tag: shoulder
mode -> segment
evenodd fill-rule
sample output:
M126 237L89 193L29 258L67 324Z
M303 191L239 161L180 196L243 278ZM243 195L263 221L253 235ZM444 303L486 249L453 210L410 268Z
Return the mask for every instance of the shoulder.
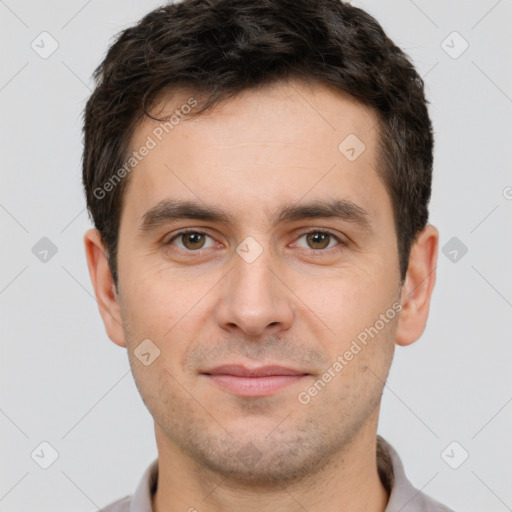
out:
M101 508L99 512L130 512L130 506L132 497L133 496L129 495L113 502L108 505Z
M425 511L434 512L455 512L430 496L420 491L419 490L417 495L414 499L414 509L410 509L413 510ZM409 509L405 508L403 512Z

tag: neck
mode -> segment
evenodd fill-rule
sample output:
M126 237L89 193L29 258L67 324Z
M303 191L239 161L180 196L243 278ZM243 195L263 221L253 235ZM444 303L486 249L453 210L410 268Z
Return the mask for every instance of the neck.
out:
M354 512L384 512L390 496L380 480L377 468L376 439L377 417L372 421L368 422L344 449L342 453L335 453L321 469L298 480L268 484L244 482L237 479L218 475L198 464L172 442L155 421L155 428L159 457L157 490L152 499L153 512L237 512L241 510L249 512L304 512L331 512L343 510Z

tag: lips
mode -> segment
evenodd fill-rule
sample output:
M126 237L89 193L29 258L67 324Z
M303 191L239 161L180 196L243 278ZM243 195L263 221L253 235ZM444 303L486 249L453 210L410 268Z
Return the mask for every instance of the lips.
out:
M270 396L287 387L298 382L309 375L303 371L277 365L251 368L241 365L223 365L208 370L201 373L217 386L224 390L236 395L243 396Z
M242 365L225 365L217 367L202 373L213 375L230 375L240 377L255 377L280 376L301 375L305 375L305 372L300 371L285 367L279 366L268 366L253 368L248 368Z

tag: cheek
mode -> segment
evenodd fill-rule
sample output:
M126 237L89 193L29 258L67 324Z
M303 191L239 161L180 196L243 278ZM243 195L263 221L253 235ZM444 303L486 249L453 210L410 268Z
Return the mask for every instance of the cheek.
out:
M143 401L153 417L157 421L162 425L171 425L175 428L182 428L183 411L191 410L194 406L188 393L183 392L183 385L178 384L183 380L176 370L170 363L174 358L169 356L164 350L159 357L154 360L150 366L143 365L134 355L130 353L130 363L135 383Z
M185 356L196 341L204 338L202 334L209 311L208 291L213 287L209 280L193 279L188 282L169 276L164 279L162 275L155 274L151 276L147 274L133 281L123 297L124 306L122 310L125 332L135 377L140 379L141 384L148 387L145 393L151 395L158 383L176 384L171 375L182 376ZM158 357L146 368L136 359L135 352L140 343L147 339L151 340L159 350Z
M373 324L391 307L398 296L397 277L381 268L378 272L374 270L356 269L347 269L340 273L330 275L324 280L309 280L297 279L290 286L303 301L302 309L304 314L314 319L324 327L326 334L330 337L334 337L342 344Z
M130 321L134 320L139 328L144 328L155 335L160 337L165 335L175 325L182 319L194 314L201 307L201 299L211 286L206 279L189 279L177 278L163 272L144 271L139 273L137 278L132 280L123 290L125 308L129 315Z

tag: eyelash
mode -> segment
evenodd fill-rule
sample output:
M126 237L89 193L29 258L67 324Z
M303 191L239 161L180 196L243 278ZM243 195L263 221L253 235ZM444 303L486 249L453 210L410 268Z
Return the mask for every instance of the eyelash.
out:
M299 233L297 240L301 238L306 235L314 233L320 233L328 235L333 238L338 242L338 245L329 248L321 249L309 249L313 252L318 254L326 252L340 247L345 247L349 244L343 240L330 231L325 229L310 229L310 230ZM207 232L196 229L191 228L189 229L181 230L170 238L164 245L167 246L172 245L172 242L180 237L189 233L204 235L209 237L213 239ZM190 253L200 253L208 248L204 249L200 249L194 250L184 249L177 247L178 250L184 251Z

